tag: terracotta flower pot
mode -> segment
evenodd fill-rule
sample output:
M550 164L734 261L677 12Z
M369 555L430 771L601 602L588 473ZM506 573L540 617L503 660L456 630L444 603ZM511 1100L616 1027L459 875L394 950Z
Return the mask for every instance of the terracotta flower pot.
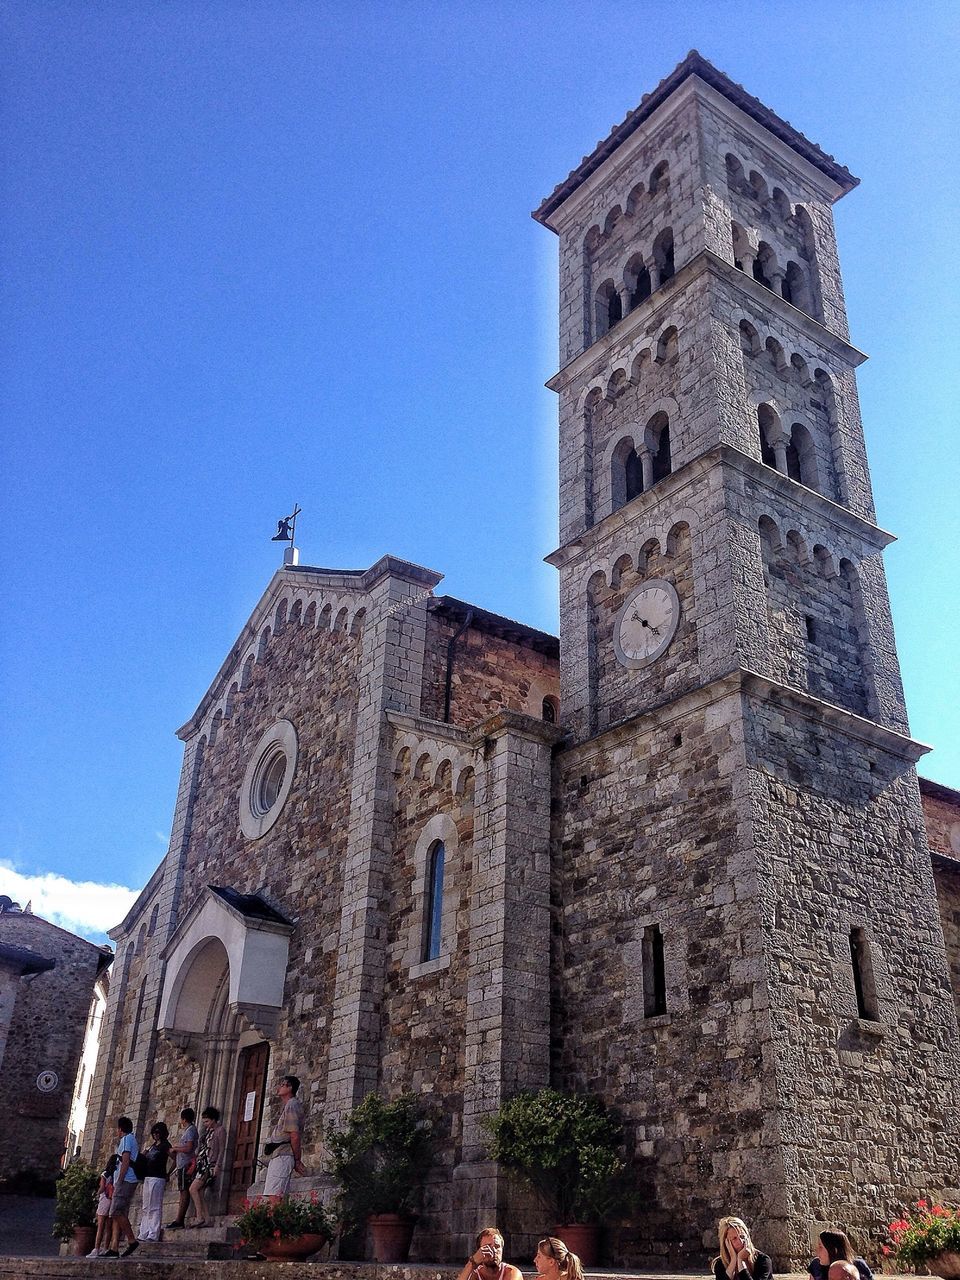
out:
M568 1250L578 1256L584 1268L596 1267L599 1262L600 1227L598 1223L559 1224L554 1231L555 1236L564 1242Z
M81 1226L75 1228L73 1232L72 1249L72 1255L84 1258L93 1249L96 1238L96 1226Z
M932 1274L946 1280L960 1280L960 1253L954 1252L944 1252L928 1258L926 1265Z
M373 1238L374 1261L382 1263L401 1263L407 1261L415 1223L408 1218L394 1214L371 1215L368 1222Z
M269 1258L295 1260L303 1260L315 1253L327 1242L328 1236L321 1234L306 1233L300 1236L283 1238L272 1238L259 1242L257 1246L258 1250Z

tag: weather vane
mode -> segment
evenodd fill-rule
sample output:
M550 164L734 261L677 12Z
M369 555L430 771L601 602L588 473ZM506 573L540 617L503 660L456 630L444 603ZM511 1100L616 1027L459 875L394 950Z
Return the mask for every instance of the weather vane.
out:
M276 533L271 540L291 544L284 549L283 565L297 565L299 557L299 552L295 545L296 520L302 509L295 503L293 510L290 515L278 520Z

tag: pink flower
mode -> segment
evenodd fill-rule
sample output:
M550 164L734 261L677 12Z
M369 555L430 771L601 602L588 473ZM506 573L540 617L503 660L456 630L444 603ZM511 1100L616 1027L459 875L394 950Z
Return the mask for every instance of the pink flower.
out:
M923 1209L927 1209L928 1203L925 1199L921 1199L916 1202L918 1208Z
M882 1253L886 1256L889 1256L892 1252L889 1246L885 1245L882 1245L881 1248Z

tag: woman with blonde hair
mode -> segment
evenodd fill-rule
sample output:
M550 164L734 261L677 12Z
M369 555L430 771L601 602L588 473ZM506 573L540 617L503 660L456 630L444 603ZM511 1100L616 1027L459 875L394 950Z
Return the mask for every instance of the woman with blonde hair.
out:
M770 1257L758 1251L752 1241L749 1230L743 1220L734 1216L726 1216L719 1221L718 1226L720 1253L713 1263L713 1270L716 1280L764 1280L772 1280L773 1269Z
M583 1280L583 1270L579 1257L569 1251L563 1241L555 1237L545 1237L538 1242L534 1263L538 1276L546 1280Z

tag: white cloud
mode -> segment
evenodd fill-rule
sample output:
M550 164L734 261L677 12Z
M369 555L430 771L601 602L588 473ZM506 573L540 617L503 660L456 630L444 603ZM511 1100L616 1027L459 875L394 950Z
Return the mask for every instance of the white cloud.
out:
M138 891L121 885L71 880L57 873L25 874L7 859L0 859L0 893L5 894L24 907L30 902L34 913L68 930L97 942L107 942L106 930L113 927L123 919L138 895Z

